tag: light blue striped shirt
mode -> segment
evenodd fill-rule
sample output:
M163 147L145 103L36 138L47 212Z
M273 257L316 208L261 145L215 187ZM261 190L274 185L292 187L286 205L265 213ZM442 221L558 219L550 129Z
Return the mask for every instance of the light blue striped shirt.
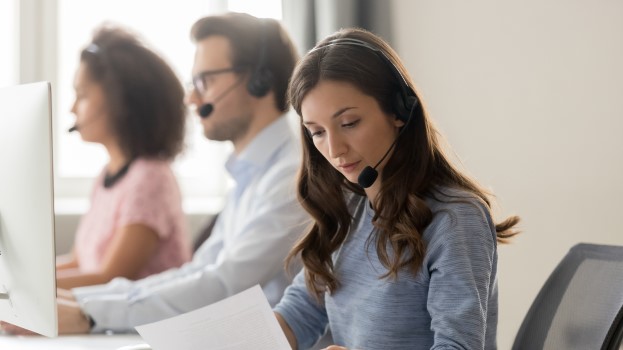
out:
M352 210L354 221L345 243L332 258L340 286L334 294L324 293L324 306L318 305L305 288L304 275L299 273L274 311L282 315L296 336L299 349L306 349L312 346L325 331L327 327L331 330L335 344L354 349L370 350L403 349L496 349L497 305L497 249L495 228L487 208L482 202L466 192L444 189L453 198L436 193L437 200L429 197L426 201L433 213L433 220L423 233L427 248L422 267L416 275L402 270L397 280L379 279L387 271L378 260L374 242L366 249L366 241L373 230L371 221L374 214L366 197L356 197Z

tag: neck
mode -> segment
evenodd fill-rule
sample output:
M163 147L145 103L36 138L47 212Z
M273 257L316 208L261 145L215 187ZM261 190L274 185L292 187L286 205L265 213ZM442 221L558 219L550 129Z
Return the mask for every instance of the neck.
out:
M373 207L379 193L381 184L381 176L379 173L379 177L373 184L373 185L365 189L364 190L368 199L373 206Z
M259 105L255 110L252 116L252 120L246 133L237 139L232 141L234 148L234 152L237 156L244 151L251 142L263 129L282 116L283 113L274 107L273 102L273 98L271 97L270 99L264 98L261 100L265 103ZM266 102L271 103L268 106ZM272 96L272 94L268 95Z
M105 145L109 156L109 161L106 167L107 173L112 174L116 173L122 168L126 165L129 159L124 153L118 145L114 144Z

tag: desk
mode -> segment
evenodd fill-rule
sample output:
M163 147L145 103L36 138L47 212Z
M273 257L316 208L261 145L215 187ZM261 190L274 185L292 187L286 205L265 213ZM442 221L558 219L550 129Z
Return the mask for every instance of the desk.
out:
M136 334L124 334L122 335L92 335L70 336L60 336L56 338L50 338L35 336L16 336L0 335L0 349L15 350L110 350L114 350L123 346L145 343L140 336Z

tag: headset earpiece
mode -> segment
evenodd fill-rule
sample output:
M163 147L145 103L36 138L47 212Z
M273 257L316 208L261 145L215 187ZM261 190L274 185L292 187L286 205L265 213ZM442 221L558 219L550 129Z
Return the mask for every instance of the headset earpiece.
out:
M394 105L396 106L396 117L406 123L411 115L412 109L418 102L418 98L413 95L407 96L406 98L401 95L403 94L396 94L396 101Z
M251 75L247 84L247 90L252 96L259 97L265 96L270 90L274 81L273 73L266 67L267 35L267 25L263 20L261 23L261 30L260 49L257 64Z
M408 96L405 98L401 93L397 93L395 99L394 105L396 116L398 119L406 123L408 120L413 106L418 103L417 97L413 96Z
M247 85L247 89L250 94L256 97L262 97L266 95L270 91L272 84L273 80L273 76L272 72L265 68L261 67L261 68L255 70L249 79Z

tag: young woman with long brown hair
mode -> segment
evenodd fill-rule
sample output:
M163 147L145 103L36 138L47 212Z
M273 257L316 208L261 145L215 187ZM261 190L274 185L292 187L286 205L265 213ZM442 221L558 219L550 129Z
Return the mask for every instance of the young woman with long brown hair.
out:
M514 228L520 218L514 216L496 224L492 218L490 195L476 182L456 167L444 153L439 134L416 93L412 82L395 52L380 38L364 30L350 29L340 31L324 39L299 62L289 86L289 97L301 120L304 159L298 182L298 198L314 220L311 228L292 250L290 257L300 256L305 266L274 311L294 350L309 348L330 328L337 349L491 349L496 347L497 307L497 244L517 234Z

